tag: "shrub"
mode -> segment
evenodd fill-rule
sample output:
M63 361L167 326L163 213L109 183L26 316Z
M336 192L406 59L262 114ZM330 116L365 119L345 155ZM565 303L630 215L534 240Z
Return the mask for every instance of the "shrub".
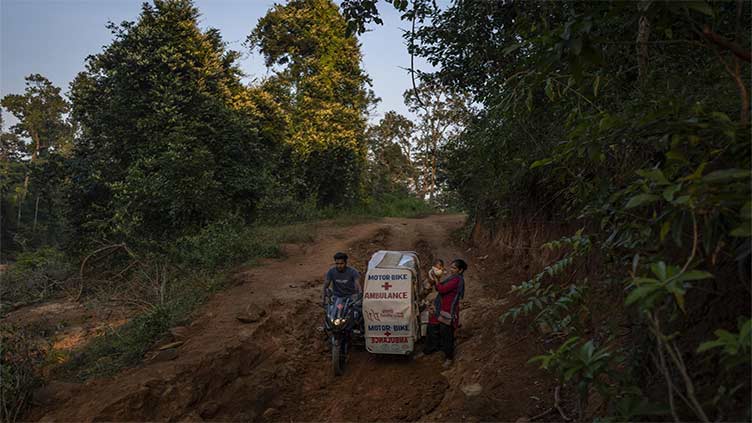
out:
M33 391L40 385L40 380L34 370L44 359L44 352L35 346L29 333L16 327L7 326L0 329L0 421L12 423L19 420L29 406Z
M21 253L3 276L0 285L0 295L4 299L3 304L22 301L27 301L46 298L62 286L63 282L75 271L74 267L63 253L53 248L45 247L34 251Z

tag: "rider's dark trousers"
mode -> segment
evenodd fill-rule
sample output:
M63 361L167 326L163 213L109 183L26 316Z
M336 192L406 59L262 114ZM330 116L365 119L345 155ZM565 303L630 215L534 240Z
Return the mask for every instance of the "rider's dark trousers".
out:
M452 326L439 323L437 324L429 324L427 330L426 343L424 349L424 354L430 354L436 351L441 350L444 354L446 359L453 359L455 347L454 330Z

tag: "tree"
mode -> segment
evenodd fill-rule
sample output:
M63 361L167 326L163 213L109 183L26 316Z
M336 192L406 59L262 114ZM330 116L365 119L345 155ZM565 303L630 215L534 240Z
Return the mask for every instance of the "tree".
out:
M1 112L0 114L0 162L19 161L22 157L25 145L17 134L12 132L6 132L3 119Z
M26 86L24 94L8 94L0 100L0 104L19 121L10 128L11 132L2 132L2 157L9 161L3 165L3 197L7 200L10 193L15 191L16 222L13 228L13 237L17 238L22 229L22 219L25 201L30 189L30 176L53 155L67 150L71 142L73 134L73 127L66 119L70 104L60 95L60 88L55 86L42 75L32 74L25 78ZM43 196L60 189L61 179L36 180L34 190L32 234L36 231L40 202ZM14 178L24 172L23 185L17 185ZM10 232L6 232L6 237L10 236Z
M33 74L26 77L26 88L24 94L8 94L0 101L1 105L18 119L18 123L9 128L15 135L21 138L31 139L32 145L26 148L26 153L30 155L32 163L42 155L59 148L72 139L71 127L65 120L65 115L69 110L69 104L60 94L60 88L55 86L43 76L38 74Z
M229 214L239 215L248 221L253 219L257 203L264 196L266 182L275 159L275 119L266 114L273 110L262 94L241 85L236 52L227 50L217 30L202 31L198 26L198 10L187 0L155 0L154 5L144 4L138 21L109 25L115 40L100 53L88 58L86 71L79 74L72 84L73 115L82 128L71 165L73 176L70 194L72 221L79 232L79 239L104 238L114 241L121 239L158 244Z
M410 51L432 63L437 70L421 79L436 81L449 90L462 89L479 108L463 132L445 145L443 175L449 187L456 191L477 225L478 233L490 233L490 240L504 234L504 248L538 250L530 235L583 227L573 235L540 246L560 251L562 259L541 268L541 272L511 289L521 303L506 315L526 315L569 338L548 354L533 359L559 376L560 389L577 389L579 420L589 419L587 402L596 390L617 421L646 420L663 407L664 417L679 421L749 420L752 410L749 406L752 339L749 298L752 227L750 177L752 142L749 131L750 37L749 2L663 1L560 2L548 1L453 1L443 9L425 8L426 0L394 3L405 18L424 23L406 34ZM374 0L351 0L344 2L357 32L369 21L378 22ZM631 329L617 336L612 329L627 322Z
M287 111L289 126L289 142L294 152L296 167L306 184L302 189L303 194L315 196L320 204L351 204L359 199L366 153L365 131L368 106L374 102L373 96L366 87L370 80L360 67L361 54L356 38L347 35L347 25L335 4L329 0L294 0L284 5L276 5L263 17L248 38L248 43L258 48L265 58L267 67L279 66L272 84L276 86L279 101Z
M404 97L409 109L418 116L416 148L416 156L420 173L418 190L423 198L427 195L430 202L433 202L437 187L437 177L440 160L440 151L447 141L460 134L471 115L471 111L467 103L467 98L461 94L452 93L444 89L438 84L427 81L415 88L405 92Z
M369 150L368 159L368 181L367 185L371 193L376 196L385 193L395 192L408 193L411 189L414 193L417 176L416 168L412 160L413 150L413 123L405 117L393 111L388 111L378 124L370 127L367 132Z

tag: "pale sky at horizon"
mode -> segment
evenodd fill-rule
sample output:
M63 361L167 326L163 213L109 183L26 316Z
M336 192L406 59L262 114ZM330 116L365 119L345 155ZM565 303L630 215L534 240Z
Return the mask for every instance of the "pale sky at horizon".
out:
M12 93L22 93L25 87L25 77L33 73L42 74L65 93L69 92L69 84L78 72L84 70L86 56L101 52L103 46L110 44L112 36L106 25L108 21L118 22L136 20L141 10L142 0L0 0L0 97ZM412 86L409 74L404 68L409 68L410 62L400 28L408 28L409 22L400 22L399 13L389 4L381 1L378 5L384 25L371 25L372 31L359 36L363 56L363 67L373 81L373 90L381 100L371 121L377 120L391 109L411 117L403 102L402 93ZM242 44L257 22L275 2L268 0L193 0L201 13L200 24L202 29L217 28L230 49L244 53L239 64L247 75L246 82L268 75L261 56L256 52L251 52ZM426 71L430 66L416 57L416 67ZM6 125L12 124L15 120L6 115Z

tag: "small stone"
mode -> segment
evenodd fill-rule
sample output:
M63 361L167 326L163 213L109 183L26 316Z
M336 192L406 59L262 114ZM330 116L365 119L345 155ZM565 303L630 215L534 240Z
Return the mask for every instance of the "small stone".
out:
M242 323L253 323L257 322L263 318L266 314L265 310L256 305L249 305L244 312L235 317Z
M461 389L465 395L469 397L473 397L481 394L482 390L483 390L481 385L477 383L473 383L475 384L466 385L462 386Z
M161 350L148 361L153 362L161 362L175 360L178 356L178 351L174 348L169 349Z
M217 411L219 410L219 406L216 402L212 401L210 401L203 405L201 409L200 414L202 418L210 418L216 415Z

